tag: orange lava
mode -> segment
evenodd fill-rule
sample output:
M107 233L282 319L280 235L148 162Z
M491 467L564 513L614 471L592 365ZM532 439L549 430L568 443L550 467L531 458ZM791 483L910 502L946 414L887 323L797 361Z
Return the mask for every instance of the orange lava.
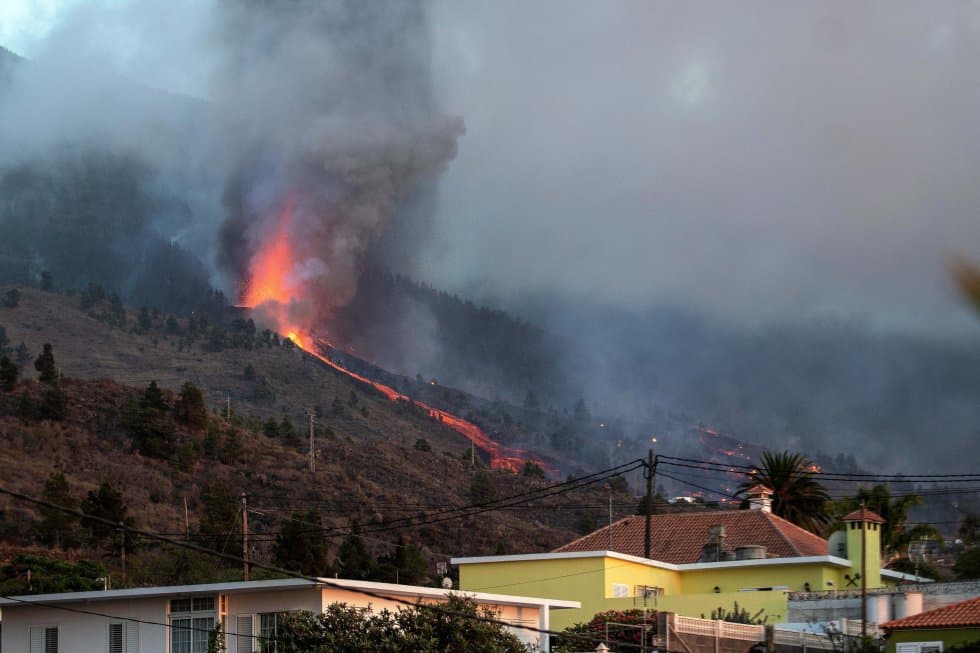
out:
M284 303L295 294L297 289L289 280L295 258L289 239L289 228L292 217L292 207L287 203L279 219L275 233L267 246L258 251L252 260L250 268L250 278L242 298L243 305L254 307L270 302Z
M370 385L380 392L391 401L413 401L415 405L424 409L432 417L468 439L478 448L490 455L492 469L507 469L515 473L520 473L526 460L530 460L527 451L504 446L490 439L482 429L473 423L445 411L412 399L408 396L386 385L374 381L347 369L316 350L332 346L321 339L300 337L295 343L309 353L331 367L357 380ZM315 348L308 348L302 345L305 340L316 344ZM539 462L542 467L548 468Z
M332 348L329 342L312 336L310 325L297 324L289 312L291 302L302 298L304 289L300 283L294 280L293 273L297 257L290 239L290 224L292 220L292 204L287 200L270 237L263 247L253 255L250 265L250 277L241 295L241 304L248 307L260 308L265 318L274 321L274 329L283 334L297 346L333 368L357 380L370 385L392 401L413 401L410 397L391 388L350 371L323 354L324 348ZM530 457L526 451L504 446L490 439L484 431L475 424L445 411L420 402L414 402L432 417L470 440L476 447L489 454L492 468L505 469L518 473ZM553 472L548 465L538 462L545 469Z

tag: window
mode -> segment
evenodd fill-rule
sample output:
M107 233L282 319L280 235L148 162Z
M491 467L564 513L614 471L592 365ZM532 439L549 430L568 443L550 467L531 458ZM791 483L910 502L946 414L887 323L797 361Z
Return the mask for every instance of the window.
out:
M253 615L247 614L245 615L238 615L236 619L236 653L251 653L253 650Z
M57 627L30 627L30 649L31 653L59 653L59 631Z
M108 640L107 647L108 653L140 653L139 630L139 623L134 621L130 621L125 623L112 623L108 624Z
M629 585L625 584L617 583L612 584L612 594L614 598L629 598Z
M209 642L212 638L217 620L215 609L216 601L214 596L176 599L170 600L170 627L171 653L207 653Z
M930 641L928 642L919 642L897 643L896 648L896 653L942 653L943 649L943 641Z
M664 591L662 587L642 585L637 585L635 588L635 596L645 598L650 598L662 596Z
M278 630L282 617L285 613L264 613L259 615L259 637L258 641L260 653L277 653L278 649L277 644Z

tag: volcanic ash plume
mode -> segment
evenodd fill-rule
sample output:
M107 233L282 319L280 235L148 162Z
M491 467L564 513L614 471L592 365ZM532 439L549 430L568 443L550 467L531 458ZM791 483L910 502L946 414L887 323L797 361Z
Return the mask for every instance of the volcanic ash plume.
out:
M421 7L401 1L361 3L356 1L337 3L308 2L248 3L228 12L228 31L233 34L224 105L234 114L230 136L240 143L239 165L226 184L225 199L228 215L221 233L219 264L241 290L242 303L258 307L280 331L313 331L328 321L332 309L351 300L361 260L417 186L436 178L456 153L456 142L463 131L462 121L435 110L428 75L428 36Z

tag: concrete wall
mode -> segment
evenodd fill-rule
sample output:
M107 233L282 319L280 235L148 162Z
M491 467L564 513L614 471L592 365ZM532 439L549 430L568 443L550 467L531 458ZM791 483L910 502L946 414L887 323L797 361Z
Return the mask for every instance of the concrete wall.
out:
M33 626L55 626L59 628L59 653L100 653L107 650L109 623L120 623L121 619L114 619L40 606L8 606L4 608L1 650L11 653L26 653L30 652L29 629ZM91 602L70 607L115 616L156 622L165 625L168 602L162 598L136 600ZM167 653L167 629L164 625L138 624L142 653Z

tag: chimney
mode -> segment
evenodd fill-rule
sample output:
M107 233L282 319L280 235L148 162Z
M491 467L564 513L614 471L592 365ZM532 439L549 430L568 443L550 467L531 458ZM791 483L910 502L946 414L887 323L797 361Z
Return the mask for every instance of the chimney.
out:
M699 562L719 562L727 559L725 545L726 529L724 525L711 525L708 529L709 538L703 547L701 556Z
M772 491L767 487L760 485L756 485L748 490L748 497L751 510L760 510L767 513L772 513Z

